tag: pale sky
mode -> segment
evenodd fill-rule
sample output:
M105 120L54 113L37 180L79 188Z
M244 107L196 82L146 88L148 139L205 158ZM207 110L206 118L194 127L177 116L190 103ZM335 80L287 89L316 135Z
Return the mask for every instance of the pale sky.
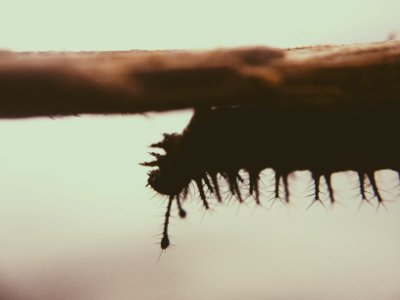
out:
M308 183L307 173L290 180L298 196L288 209L277 203L270 209L266 198L262 208L255 208L253 204L239 206L234 203L213 206L214 212L204 214L196 195L187 203L189 216L186 220L174 218L170 229L174 248L168 250L157 264L165 201L145 187L147 170L137 164L147 159L148 145L159 140L163 132L181 131L191 116L191 111L141 116L89 117L0 121L1 150L0 155L0 299L26 300L149 299L290 299L400 299L400 208L398 199L377 212L366 204L358 211L358 199L354 198L354 174L336 175L334 183L341 195L341 204L332 211L317 205L306 211L310 199L302 192ZM400 1L390 0L372 1L208 1L54 1L37 1L0 0L0 48L16 50L70 50L191 49L253 45L287 47L314 44L332 44L383 41L392 33L400 33ZM387 199L396 199L399 193L393 172L381 172L380 181L385 187Z
M382 0L322 1L314 0L292 1L288 0L272 1L265 0L229 1L193 1L189 0L149 1L116 0L112 1L78 0L63 1L59 0L0 0L0 47L18 50L84 50L194 48L207 48L223 46L250 45L258 44L284 47L320 43L346 43L384 40L391 32L400 30L399 12L400 4L399 0Z

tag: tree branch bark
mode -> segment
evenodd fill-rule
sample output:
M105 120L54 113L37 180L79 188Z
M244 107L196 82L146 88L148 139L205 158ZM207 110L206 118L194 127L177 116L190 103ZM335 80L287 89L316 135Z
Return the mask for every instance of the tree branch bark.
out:
M105 52L18 52L0 51L0 118L18 118L48 116L63 116L83 114L129 114L204 106L261 104L267 106L278 106L296 104L303 102L314 105L364 105L380 103L398 109L400 94L400 40L378 43L336 46L316 46L288 49L276 49L261 47L222 49L207 51L127 51Z

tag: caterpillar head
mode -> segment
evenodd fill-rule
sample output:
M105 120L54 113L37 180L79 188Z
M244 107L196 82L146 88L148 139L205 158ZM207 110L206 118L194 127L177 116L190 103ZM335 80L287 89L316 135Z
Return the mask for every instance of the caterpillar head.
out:
M156 191L161 194L170 196L179 196L187 187L191 179L186 175L187 165L179 158L181 135L175 133L173 134L163 134L164 139L160 142L150 145L150 147L163 149L166 153L163 155L158 153L150 152L150 154L156 159L152 161L141 163L144 166L155 167L157 168L148 172L148 181L147 185L151 186Z

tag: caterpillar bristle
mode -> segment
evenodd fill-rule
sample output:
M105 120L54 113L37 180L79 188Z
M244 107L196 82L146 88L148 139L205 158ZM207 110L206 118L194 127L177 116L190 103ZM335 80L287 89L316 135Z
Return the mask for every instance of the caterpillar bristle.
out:
M214 194L214 189L207 175L207 173L205 173L202 178L206 185L209 191Z
M158 166L158 162L156 161L150 161L152 162L146 162L140 163L138 164L144 166L153 167ZM149 171L148 174L150 173Z
M201 179L197 178L194 179L198 188L200 194L200 198L201 198L203 202L204 208L208 210L209 209L209 205L204 191L203 185Z
M283 184L285 193L285 199L286 203L289 203L290 199L290 194L288 180L288 176L290 176L286 173L282 175L283 180Z
M167 209L165 215L164 225L163 230L162 237L160 245L162 250L164 250L169 247L170 243L168 232L169 221L171 214L171 210L173 198L173 196L170 196L168 202Z
M321 201L320 198L320 179L321 175L317 173L313 172L312 173L312 177L314 181L314 196L316 201Z
M225 172L222 172L221 174L225 179L228 185L231 195L236 197L239 201L239 202L243 202L243 200L240 193L238 182L238 177L237 179L238 174L233 170L229 170Z
M376 182L375 175L373 172L367 172L366 174L370 182L374 195L377 199L379 204L384 202L383 201L383 200Z
M182 192L182 198L185 199L187 198L189 191L189 186L186 187L185 186Z
M214 187L215 194L218 201L219 202L221 203L222 201L222 197L221 197L219 184L217 178L217 173L213 172L209 174L211 175L210 176L211 180Z
M331 201L331 205L334 205L335 201L336 203L335 199L334 190L332 184L332 174L330 173L324 175L325 181L326 182L329 195L330 201Z
M281 174L277 171L275 171L275 188L274 192L275 196L276 199L280 199L280 189L279 191L280 184L280 180Z
M259 172L249 169L247 171L249 175L249 194L253 196L255 200L257 205L260 205L261 203L259 197L260 199L259 188L259 182L260 178L259 176Z
M238 171L233 171L230 175L229 177L230 183L233 187L234 193L232 194L236 195L236 196L240 203L244 202L239 186L239 182L243 182L243 178L238 174Z
M362 171L360 171L356 173L358 173L359 183L360 194L362 199L363 200L367 200L365 186L365 176L366 176L364 172Z

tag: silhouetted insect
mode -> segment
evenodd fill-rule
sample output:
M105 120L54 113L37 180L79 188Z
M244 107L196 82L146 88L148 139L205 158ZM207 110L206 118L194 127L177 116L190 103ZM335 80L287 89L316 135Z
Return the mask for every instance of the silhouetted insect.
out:
M253 196L257 204L260 204L259 182L261 170L272 168L275 172L275 186L274 197L290 202L290 192L288 184L288 175L297 170L310 170L314 184L314 201L320 201L320 179L324 176L331 203L335 203L335 195L331 180L332 173L353 170L357 172L359 179L359 192L362 199L367 200L366 192L367 178L379 205L384 203L373 173L378 170L387 169L400 170L400 144L395 141L398 125L396 110L374 106L370 103L356 104L358 103L312 105L302 100L298 105L276 103L267 107L246 106L236 107L222 107L197 109L189 124L182 134L164 134L163 141L151 145L151 147L164 149L166 154L151 153L156 160L141 164L155 168L149 173L148 184L158 193L169 196L161 246L162 250L169 246L168 227L172 204L175 200L181 217L185 217L186 213L182 207L181 201L186 199L189 186L193 181L196 185L205 209L209 208L207 191L213 194L219 202L223 201L217 176L223 177L227 182L230 194L236 197L239 202L243 202L244 197L240 187L244 181L238 172L244 169L248 174L248 194ZM282 181L285 195L281 195L279 187Z

